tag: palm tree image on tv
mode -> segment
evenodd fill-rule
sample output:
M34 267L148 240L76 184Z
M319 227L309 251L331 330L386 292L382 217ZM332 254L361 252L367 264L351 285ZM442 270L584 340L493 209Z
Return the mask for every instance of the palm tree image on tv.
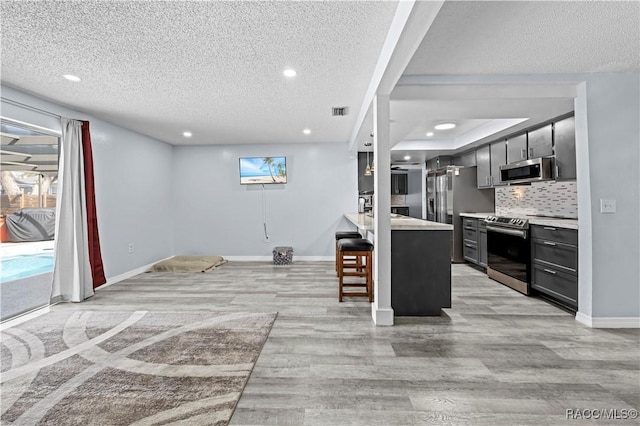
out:
M276 181L273 175L271 166L274 164L274 161L272 157L265 157L262 162L268 166L270 175L274 183Z
M286 157L244 157L239 159L240 171L240 184L278 184L287 183Z

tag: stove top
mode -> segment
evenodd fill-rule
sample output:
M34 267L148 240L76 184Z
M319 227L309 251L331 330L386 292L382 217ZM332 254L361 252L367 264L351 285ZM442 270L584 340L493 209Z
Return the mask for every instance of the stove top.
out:
M524 219L520 218L503 216L488 216L485 220L487 223L496 226L508 228L525 229L529 229L529 223L528 219Z

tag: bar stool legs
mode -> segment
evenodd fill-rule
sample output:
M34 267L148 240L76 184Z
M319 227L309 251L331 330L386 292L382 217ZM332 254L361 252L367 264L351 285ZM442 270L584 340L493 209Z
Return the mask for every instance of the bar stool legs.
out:
M336 272L339 277L339 270L338 266L339 260L339 251L338 244L341 239L348 239L346 238L355 239L361 239L362 235L358 232L352 231L341 231L335 233L335 241L336 239L335 248L335 260ZM353 259L348 260L352 261Z
M373 272L372 268L373 258L373 244L369 241L365 239L341 239L338 244L338 253L339 301L342 302L344 297L367 297L369 302L373 302ZM345 282L345 277L360 277L364 278L364 282ZM365 287L365 292L345 291L345 287ZM355 263L345 263L345 258L356 258Z

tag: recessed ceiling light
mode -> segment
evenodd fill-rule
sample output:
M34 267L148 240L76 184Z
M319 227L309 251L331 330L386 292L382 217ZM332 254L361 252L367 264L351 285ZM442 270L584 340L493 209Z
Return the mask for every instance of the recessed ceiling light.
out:
M296 76L297 74L297 72L295 70L291 69L285 69L283 72L283 74L287 77L291 78Z
M66 74L62 76L64 77L64 78L72 82L80 82L81 80L80 78L74 75Z
M452 129L456 127L456 124L454 123L443 123L436 125L434 128L437 130L445 130Z
M307 128L308 129L305 129L304 128L303 133L307 135L311 133L311 130Z
M434 135L434 133L432 132L427 132L426 135L428 137L430 137Z
M404 160L410 160L411 158L411 156L407 155L405 157L404 155Z
M183 136L188 138L192 137L192 132L188 131L184 131L186 132L183 132Z

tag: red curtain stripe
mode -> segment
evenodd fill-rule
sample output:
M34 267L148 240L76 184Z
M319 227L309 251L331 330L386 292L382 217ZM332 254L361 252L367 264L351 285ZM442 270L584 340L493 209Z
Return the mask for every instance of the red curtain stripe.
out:
M93 284L94 289L102 284L106 283L106 279L101 255L96 208L94 182L93 161L90 131L90 125L88 121L82 121L82 141L84 161L85 187L87 218L88 232L89 258L92 272Z

